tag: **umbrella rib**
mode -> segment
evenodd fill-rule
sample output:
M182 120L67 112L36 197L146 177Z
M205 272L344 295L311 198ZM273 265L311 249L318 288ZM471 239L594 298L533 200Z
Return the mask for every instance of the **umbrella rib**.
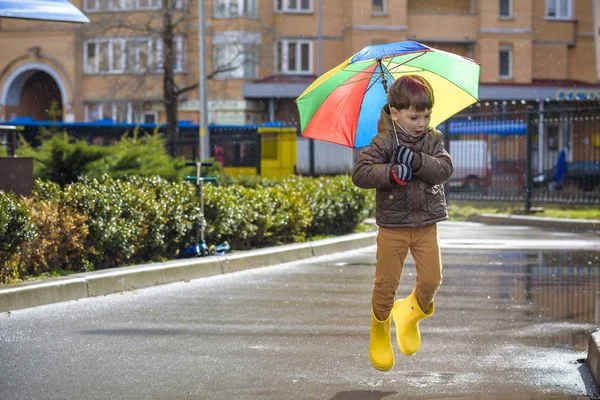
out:
M390 71L397 69L409 62L414 60L424 55L425 51L416 55L403 63L397 64L393 67L389 68L387 67L392 64L392 57L394 56L387 57L387 61L386 70L384 73L388 73L389 77L393 80L393 77ZM342 86L362 81L367 79L371 80L373 78L373 74L366 72L363 70L357 70L355 71L346 69L343 71L360 73L365 74L369 74L369 76L364 77L366 78L355 79L350 82L347 81L340 84L339 86ZM378 74L377 78L368 86L367 91L381 78L380 74ZM419 68L420 71L423 71L423 68Z
M338 85L341 86L352 84L359 82L363 80L368 80L372 79L373 75L373 74L370 75L364 78L356 79L353 80L349 82L347 81L340 84Z

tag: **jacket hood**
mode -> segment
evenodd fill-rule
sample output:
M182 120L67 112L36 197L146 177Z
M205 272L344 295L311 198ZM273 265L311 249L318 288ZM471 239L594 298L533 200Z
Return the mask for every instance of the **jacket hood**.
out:
M390 109L388 103L381 109L380 119L378 125L378 131L389 130L394 132L394 122L391 117ZM414 137L409 135L403 131L403 129L396 125L395 130L397 134L400 141L406 143L417 143L423 139L426 135L432 129L429 125L422 134L418 137Z

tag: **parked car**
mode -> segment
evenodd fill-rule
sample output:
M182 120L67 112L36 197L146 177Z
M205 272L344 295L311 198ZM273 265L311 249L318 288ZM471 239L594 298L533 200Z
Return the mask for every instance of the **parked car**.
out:
M600 161L579 161L568 163L566 171L563 177L562 187L575 185L584 191L591 191L600 187ZM534 188L545 188L549 190L560 190L561 187L556 187L555 182L555 176L556 168L552 168L547 170L540 174L534 176L533 181Z
M492 171L491 158L491 154L486 140L451 140L449 146L449 153L453 160L454 168L454 172L451 179L447 184L452 188L461 189L467 191L479 191L487 189L491 182Z

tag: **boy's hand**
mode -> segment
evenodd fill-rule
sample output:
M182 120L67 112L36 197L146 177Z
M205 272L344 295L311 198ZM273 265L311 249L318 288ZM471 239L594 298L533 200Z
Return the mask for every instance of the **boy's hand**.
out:
M409 181L412 179L412 169L408 164L400 163L392 170L392 174L394 179L397 183L401 185L405 185Z
M409 148L401 145L397 147L397 163L400 164L405 164L410 167L412 168L413 167L413 163L415 156L413 151Z

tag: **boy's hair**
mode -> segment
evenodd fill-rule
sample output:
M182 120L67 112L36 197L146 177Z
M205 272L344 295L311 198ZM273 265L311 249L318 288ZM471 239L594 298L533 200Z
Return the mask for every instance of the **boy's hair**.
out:
M413 108L418 112L433 108L434 102L434 95L433 90L429 82L425 79L417 75L405 75L393 82L388 91L388 102L389 106L397 109L397 110Z

